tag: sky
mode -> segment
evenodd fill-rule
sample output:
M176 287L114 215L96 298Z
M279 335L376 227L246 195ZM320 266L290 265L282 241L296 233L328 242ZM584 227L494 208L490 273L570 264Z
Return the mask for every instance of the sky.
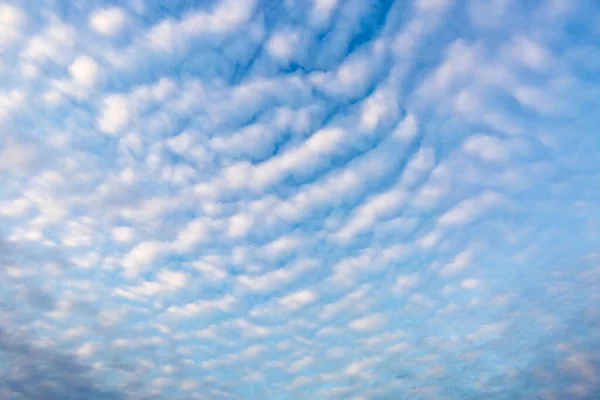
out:
M388 400L393 399L594 399L600 392L600 3L592 0L124 0L120 1L0 0L0 399Z

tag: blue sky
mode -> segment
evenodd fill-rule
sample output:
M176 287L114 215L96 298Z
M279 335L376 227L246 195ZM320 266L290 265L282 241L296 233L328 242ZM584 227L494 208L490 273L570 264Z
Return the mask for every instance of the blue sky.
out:
M421 0L407 1L337 0L26 1L0 3L0 399L269 399L288 400L481 399L591 399L600 392L600 136L600 6L593 0Z

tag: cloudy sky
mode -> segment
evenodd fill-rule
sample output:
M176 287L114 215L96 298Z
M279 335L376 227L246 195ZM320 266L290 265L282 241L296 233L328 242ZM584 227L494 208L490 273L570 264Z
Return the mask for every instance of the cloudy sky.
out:
M11 0L0 4L0 399L160 399L373 400L396 399L592 399L600 390L600 7L596 0L127 0L118 1Z

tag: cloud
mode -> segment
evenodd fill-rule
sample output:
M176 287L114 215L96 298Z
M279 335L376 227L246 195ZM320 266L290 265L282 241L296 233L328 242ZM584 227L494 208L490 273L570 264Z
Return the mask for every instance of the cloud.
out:
M182 20L167 19L162 21L151 27L147 34L146 38L150 47L157 51L164 51L169 52L174 50L176 46L186 40L205 35L224 35L236 29L251 18L256 2L253 0L241 3L231 0L224 0L209 11L200 11L188 13Z
M338 0L313 0L313 7L311 11L312 19L317 23L321 23L329 19L330 15L335 9L338 4Z
M21 90L15 89L10 91L0 94L0 105L2 105L2 111L0 111L0 122L2 122L10 117L13 112L17 111L24 102L26 98L25 92ZM7 140L11 140L8 137Z
M98 81L100 74L100 67L91 57L83 55L78 57L69 65L69 72L71 75L74 82L79 85L86 87L93 87Z
M20 52L20 56L24 65L24 75L34 78L39 76L39 66L49 61L65 65L70 57L76 40L76 33L74 28L67 24L62 23L58 19L54 19L48 25L41 34L28 39L26 43Z
M297 49L299 39L297 34L293 32L275 32L271 37L267 43L266 46L267 51L274 57L278 59L284 60L288 60L294 53Z
M496 193L489 191L487 191L472 198L468 199L462 201L453 208L442 215L440 217L438 221L441 226L452 226L466 224L488 209L497 204L501 201L501 196Z
M278 301L280 305L292 310L296 310L302 307L315 301L316 300L316 296L312 291L308 290L302 290L288 295L282 298Z
M306 259L296 261L288 265L273 271L268 272L262 275L242 275L237 278L240 286L249 291L262 292L266 292L277 289L296 278L297 278L304 273L317 267L316 260Z
M6 48L14 44L20 37L21 31L26 22L26 17L22 10L10 4L2 4L0 7L0 49Z
M123 96L116 94L106 96L103 100L102 109L97 122L98 128L102 131L109 134L116 134L123 130L126 127L130 120L130 115L129 106L123 97Z
M128 275L134 276L141 270L149 268L151 265L159 256L164 250L164 244L157 241L147 241L138 244L128 253L123 257L123 267Z
M137 286L130 286L123 289L115 289L115 294L121 296L132 299L139 297L137 296L148 297L154 297L163 293L168 292L176 291L186 286L190 278L187 273L176 271L171 271L162 269L157 275L157 281L147 281Z
M534 70L541 71L547 68L551 63L551 57L543 46L527 37L520 35L514 37L510 43L508 43L505 49L507 55L513 62L518 63Z
M395 291L401 294L405 293L412 288L416 286L419 282L419 275L415 273L408 275L402 275L397 277L396 282L394 286Z
M484 160L489 161L498 162L505 161L509 156L509 150L505 144L500 139L488 136L479 135L481 136L472 136L464 143L463 148L466 152L477 156Z
M379 328L387 322L387 317L382 313L378 312L378 313L371 314L364 317L353 320L348 325L350 328L359 331L365 331L374 330Z
M426 11L443 9L450 5L452 2L452 0L419 0L415 3L418 9Z
M92 29L101 35L110 36L116 36L123 30L127 21L127 14L122 8L116 7L112 7L95 10L89 17L89 24Z
M116 241L121 242L131 242L135 237L135 231L133 228L124 226L119 226L121 227L117 227L113 228L111 232L112 236Z
M509 398L590 398L597 390L599 325L597 257L583 257L598 248L597 195L599 140L592 134L599 124L594 8L591 3L421 0L384 2L357 0L265 1L145 2L134 0L119 5L40 2L29 8L15 1L0 5L0 261L0 352L5 360L0 370L0 399L285 399L491 398L498 383Z
M167 309L167 312L176 316L188 317L208 313L217 310L225 312L230 311L237 302L236 298L230 295L226 295L212 300L200 300L181 306L172 306Z
M354 291L347 294L333 302L327 304L322 307L321 318L329 319L338 315L343 312L347 312L351 310L356 311L365 311L371 306L371 302L369 295L371 288L368 284L365 284Z
M508 324L505 322L494 323L486 324L479 326L474 332L467 335L466 338L469 340L479 340L487 337L494 336L500 334L508 328Z
M10 360L4 372L7 373L0 388L6 394L12 398L27 397L44 399L85 397L90 398L123 399L122 395L115 391L103 390L101 386L88 376L90 369L78 362L75 358L50 348L39 347L34 345L21 335L17 335L2 329L0 333L0 349L7 354L10 354ZM40 381L39 376L44 376L44 380ZM9 373L12 371L20 371L20 373Z
M477 279L473 278L469 278L467 279L466 279L461 282L461 286L466 289L473 289L478 287L481 285L481 281Z
M302 358L297 360L296 360L289 365L288 369L289 371L295 373L300 371L304 369L314 363L315 359L311 356L306 356Z
M455 256L454 260L443 267L439 270L440 275L447 277L448 276L456 275L462 271L468 266L471 261L472 257L472 250L464 250Z

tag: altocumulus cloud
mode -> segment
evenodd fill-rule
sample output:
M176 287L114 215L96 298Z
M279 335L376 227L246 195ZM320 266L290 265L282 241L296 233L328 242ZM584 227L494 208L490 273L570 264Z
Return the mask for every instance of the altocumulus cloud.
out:
M600 92L599 7L596 1L370 0L241 0L88 2L0 0L0 227L0 399L359 399L594 398L600 390L600 221L599 216Z

